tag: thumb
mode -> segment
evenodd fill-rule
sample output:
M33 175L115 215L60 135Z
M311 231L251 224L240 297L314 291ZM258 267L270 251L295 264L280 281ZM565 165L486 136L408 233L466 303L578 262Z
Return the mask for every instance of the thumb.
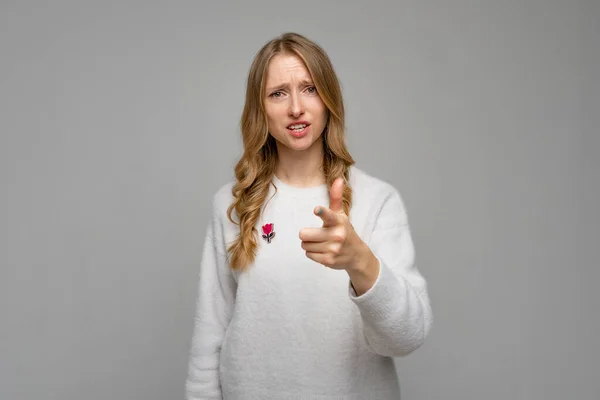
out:
M343 178L337 178L333 183L330 189L330 204L329 208L333 211L337 213L343 212L342 200L342 196L344 187L344 182Z

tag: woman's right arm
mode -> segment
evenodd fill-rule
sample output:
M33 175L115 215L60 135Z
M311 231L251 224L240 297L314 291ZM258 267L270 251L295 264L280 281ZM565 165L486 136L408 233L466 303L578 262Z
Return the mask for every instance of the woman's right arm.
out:
M219 371L220 352L224 336L231 317L235 298L236 284L228 264L225 252L223 229L223 220L218 201L213 197L213 213L207 229L200 268L195 320L194 328L189 359L188 374L186 382L186 400L193 400L222 399Z

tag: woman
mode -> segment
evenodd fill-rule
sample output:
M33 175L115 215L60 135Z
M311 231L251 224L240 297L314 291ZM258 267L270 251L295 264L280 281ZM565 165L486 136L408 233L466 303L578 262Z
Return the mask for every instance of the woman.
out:
M267 43L256 55L248 77L246 99L241 122L244 153L235 168L236 180L221 187L213 197L213 216L206 237L200 272L199 293L186 390L188 399L334 399L338 400L399 399L399 387L392 357L406 355L421 346L431 327L432 319L426 283L414 264L415 254L403 201L395 187L356 168L346 147L344 135L344 110L340 86L328 56L317 44L298 34L288 33Z

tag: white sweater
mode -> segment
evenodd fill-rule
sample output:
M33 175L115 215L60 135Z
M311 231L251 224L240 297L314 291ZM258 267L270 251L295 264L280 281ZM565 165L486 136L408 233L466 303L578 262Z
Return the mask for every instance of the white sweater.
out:
M316 205L330 206L327 185L308 188L292 187L274 177L269 193L256 228L260 235L256 260L246 272L232 271L228 264L227 245L237 237L239 227L227 220L226 211L232 200L232 181L221 187L213 197L213 213L205 241L200 269L197 308L186 385L187 399L264 400L310 399L315 400L399 400L399 385L392 357L406 355L421 346L431 327L432 317L426 282L415 266L415 253L404 203L399 193L393 186L351 166L350 183L353 189L353 204L349 221L380 262L379 276L374 286L361 296L355 296L346 271L330 269L306 257L299 236L300 229L307 227L322 227L322 220L312 212ZM263 239L262 226L273 222L274 235L270 243Z

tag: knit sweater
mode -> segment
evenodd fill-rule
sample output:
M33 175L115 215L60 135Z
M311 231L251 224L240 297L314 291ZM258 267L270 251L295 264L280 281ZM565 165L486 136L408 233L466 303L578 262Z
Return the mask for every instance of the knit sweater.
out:
M231 192L233 181L223 185L212 198L213 212L207 231L200 268L195 320L186 385L186 399L264 400L304 399L309 400L396 400L401 396L393 357L408 355L422 345L431 327L432 317L426 282L415 265L415 253L405 206L399 192L390 184L351 166L349 183L353 190L353 204L349 217L356 232L369 247L379 262L379 274L373 286L363 294L357 297L346 271L328 268L308 258L301 246L299 231L305 227L322 227L322 220L312 212L317 205L329 206L329 193L326 184L305 188L290 186L274 176L256 228L259 242L255 260L245 272L230 269L226 247L238 236L239 227L228 220L226 212L233 199ZM231 216L238 221L235 212Z

